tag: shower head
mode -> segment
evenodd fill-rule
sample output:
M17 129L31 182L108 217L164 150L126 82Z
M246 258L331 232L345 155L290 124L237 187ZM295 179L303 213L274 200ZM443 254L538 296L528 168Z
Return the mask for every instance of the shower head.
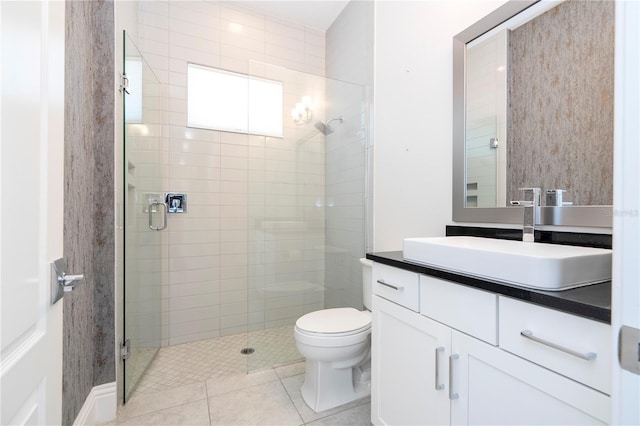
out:
M334 131L329 125L321 121L319 121L314 124L314 127L317 129L326 136Z
M343 124L343 120L341 115L340 117L331 119L327 122L319 121L314 124L314 127L317 129L326 136L334 132L334 130L330 125L330 123L334 121L338 121Z

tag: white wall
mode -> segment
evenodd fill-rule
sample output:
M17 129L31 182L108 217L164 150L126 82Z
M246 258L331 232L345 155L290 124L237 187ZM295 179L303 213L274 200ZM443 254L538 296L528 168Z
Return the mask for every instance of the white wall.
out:
M403 237L444 236L445 225L451 222L452 126L452 37L505 2L501 0L457 1L436 1L414 2L406 1L376 2L374 82L375 102L374 133L375 146L374 171L374 251L401 250Z

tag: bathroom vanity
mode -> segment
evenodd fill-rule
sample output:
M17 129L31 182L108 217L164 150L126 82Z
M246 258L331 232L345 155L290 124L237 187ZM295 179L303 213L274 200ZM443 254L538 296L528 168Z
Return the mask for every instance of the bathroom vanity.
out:
M611 249L611 235L535 230L538 225L602 228L612 228L612 146L603 147L602 141L613 141L613 101L594 113L583 107L579 97L589 95L598 83L603 94L613 94L613 74L609 71L613 56L614 2L540 2L535 0L508 2L453 37L453 222L520 225L515 229L447 227L447 235L519 240L532 241L566 245L559 248L528 246L474 242L414 238L407 252L371 253L366 257L374 262L372 315L372 422L377 425L478 424L610 424L610 407L612 354L611 297L611 270L610 252L597 261L566 246ZM542 186L548 194L562 194L567 181L572 189L573 204L552 197L542 206L537 189ZM599 152L594 158L569 165L564 161L579 155L559 155L559 151ZM561 83L575 107L568 115L556 82ZM580 49L588 45L592 53L586 66L573 70L577 58L586 58ZM577 187L584 185L587 194L594 188L602 189L602 197L583 197ZM584 112L592 127L564 118ZM529 43L520 50L516 39L541 41L534 51ZM579 135L587 127L605 131L605 136ZM596 176L592 170L603 170L595 184L580 175ZM518 154L518 150L538 147L541 151ZM594 140L599 148L587 148L582 142ZM574 83L588 81L588 89L581 89ZM554 291L594 282L601 282L583 287ZM590 23L585 17L596 19L605 25ZM574 7L590 10L574 14ZM518 188L524 188L524 198L519 198ZM548 46L563 46L547 53ZM606 73L594 69L602 64ZM533 102L540 95L545 101Z
M534 290L458 274L404 260L401 252L368 253L367 258L373 261L372 402L372 422L377 425L448 424L604 424L610 423L610 400L611 384L609 372L611 363L610 282L559 292Z

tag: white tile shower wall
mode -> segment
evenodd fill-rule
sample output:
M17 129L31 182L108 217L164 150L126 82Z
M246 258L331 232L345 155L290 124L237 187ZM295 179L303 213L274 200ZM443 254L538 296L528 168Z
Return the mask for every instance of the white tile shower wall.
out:
M320 141L300 143L306 137L301 130L285 122L285 138L277 139L191 128L186 127L186 79L187 62L278 79L289 79L285 87L285 121L293 104L311 87L316 98L324 97L323 79L316 81L280 68L319 75L324 75L325 40L322 32L243 9L229 2L189 1L171 2L139 2L139 48L162 83L167 86L170 98L163 120L170 139L161 157L169 177L165 191L188 193L188 213L170 215L165 244L168 255L168 284L163 296L164 315L163 344L170 345L283 324L308 311L322 307L323 260L324 233L324 213L316 205L324 199L324 148ZM299 157L314 149L321 160ZM264 62L275 66L262 66L248 61ZM276 288L275 283L285 283L283 289Z
M328 96L335 101L334 116L342 114L344 121L335 132L327 136L326 189L328 205L326 215L326 244L328 248L325 260L327 277L326 307L352 306L359 309L363 307L362 292L362 276L359 258L365 255L367 201L372 202L366 195L371 193L366 187L368 137L369 133L369 105L361 102L368 97L356 93L372 89L373 83L373 32L374 2L350 2L327 32L326 77L359 83L363 88L350 85L331 85L327 88ZM358 103L350 104L349 99L356 99Z

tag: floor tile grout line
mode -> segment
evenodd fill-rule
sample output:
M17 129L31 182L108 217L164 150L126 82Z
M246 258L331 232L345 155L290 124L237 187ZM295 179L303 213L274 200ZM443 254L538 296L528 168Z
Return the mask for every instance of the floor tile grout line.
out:
M209 393L209 388L207 382L207 380L205 380L205 392L207 404L207 410L208 420L209 426L211 426L211 421L212 423L211 416L211 409Z
M173 409L184 406L188 404L196 402L203 399L193 399L195 400L186 401L180 404L166 407L146 413L144 413L134 416L129 417L127 416L123 418L116 418L116 424L124 422L129 422L133 420L138 419L142 417L151 415L158 414L164 411ZM209 418L209 424L211 423ZM208 401L207 404L208 406Z
M207 400L207 406L208 402L206 387L206 382L204 383L205 391L205 397L197 397L182 402L178 404L165 406L156 410L131 416L126 415L126 410L123 406L123 408L116 419L127 420L136 418L160 412L169 409L171 409L183 406L187 404L203 400ZM150 394L143 394L140 396L146 396ZM175 389L177 388L172 388L168 391Z
M276 372L276 375L280 384L284 390L286 394L297 413L299 417L302 422L299 426L303 426L307 424L304 418L300 412L300 411L293 400L293 399L286 387L282 381L282 378L279 377Z

